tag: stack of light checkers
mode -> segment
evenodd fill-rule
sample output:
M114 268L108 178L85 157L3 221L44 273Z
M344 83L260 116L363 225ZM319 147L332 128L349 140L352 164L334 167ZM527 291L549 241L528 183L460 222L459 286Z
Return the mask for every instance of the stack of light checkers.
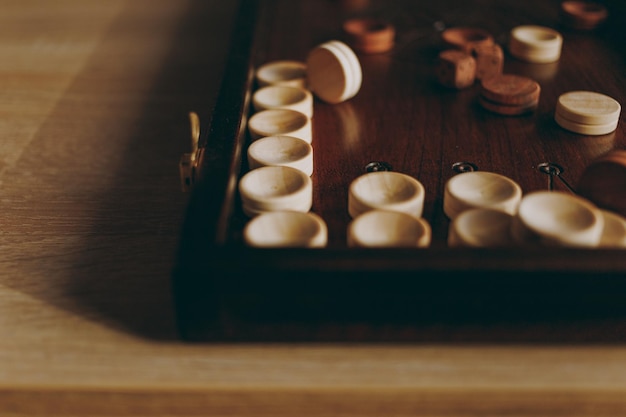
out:
M613 132L617 127L621 110L621 104L609 96L595 92L589 91L571 91L561 95L558 100L555 111L555 121L564 129L583 135L603 135Z
M348 212L353 219L348 226L347 235L347 243L349 247L429 247L432 236L430 224L422 217L425 197L425 189L421 182L406 174L388 171L373 171L362 175L353 180L349 187L348 202Z
M503 74L481 80L481 86L479 98L479 102L485 109L498 114L511 116L515 115L519 115L535 110L538 104L541 90L539 83L527 77L511 74Z
M308 53L306 63L286 60L270 62L258 67L255 76L259 88L252 94L252 104L255 112L248 120L248 129L252 142L247 150L249 170L239 181L239 193L244 214L252 219L244 227L243 238L247 245L261 247L320 247L326 245L327 236L326 223L317 215L310 212L313 206L313 192L311 176L313 172L312 124L313 112L313 95L325 102L334 104L350 99L359 91L362 79L360 62L352 50L345 44L339 41L329 41L318 46Z

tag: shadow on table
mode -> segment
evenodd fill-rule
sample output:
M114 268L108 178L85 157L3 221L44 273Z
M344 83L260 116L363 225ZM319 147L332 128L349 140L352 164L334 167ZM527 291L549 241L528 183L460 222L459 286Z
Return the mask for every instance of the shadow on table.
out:
M31 148L40 152L23 155L17 170L34 171L15 192L24 195L26 205L16 221L25 224L31 236L24 239L40 254L24 259L25 268L33 268L33 277L49 276L49 282L33 282L30 276L7 279L8 286L78 315L113 328L151 339L177 339L170 280L188 196L181 191L178 163L181 155L190 149L189 111L197 111L203 120L209 116L221 76L222 60L228 46L228 33L235 4L228 2L193 0L186 3L158 2L128 2L106 31L79 73L73 79L32 140Z

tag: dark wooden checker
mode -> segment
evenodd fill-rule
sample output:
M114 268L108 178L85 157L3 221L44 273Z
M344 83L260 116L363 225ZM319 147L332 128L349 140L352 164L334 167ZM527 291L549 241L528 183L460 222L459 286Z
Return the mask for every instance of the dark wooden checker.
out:
M182 336L190 340L299 339L370 339L414 340L421 324L549 320L558 321L599 317L626 317L626 252L617 250L587 250L528 246L511 249L451 249L445 244L449 222L442 210L443 189L457 162L470 162L481 170L499 173L519 182L524 192L548 189L548 177L537 169L541 163L552 162L564 168L562 176L573 188L589 163L611 150L626 148L626 129L623 115L616 131L604 136L582 136L563 130L553 121L557 96L572 89L602 92L626 104L626 73L623 20L625 8L617 1L607 4L611 17L596 31L575 31L560 24L559 1L372 1L353 2L336 0L258 1L242 0L217 106L207 110L210 122L201 130L199 163L172 281ZM343 40L341 26L345 18L368 15L394 23L397 36L393 51L359 56L363 71L363 86L355 97L338 105L315 101L313 124L314 172L313 210L327 222L330 234L327 249L252 249L242 244L241 233L247 220L241 210L236 188L238 179L247 171L245 153L249 140L246 129L250 97L255 88L253 70L263 63L285 59L304 61L308 51L320 43L334 39ZM355 249L346 247L348 184L364 172L366 164L379 160L422 181L426 190L424 216L433 228L433 242L429 249ZM459 91L439 86L432 71L439 51L444 47L439 31L456 25L486 28L505 49L504 72L531 77L542 86L537 111L512 118L488 112L478 104L479 84ZM560 61L549 64L531 64L514 59L505 51L509 30L521 24L536 24L558 29L565 39ZM554 189L567 192L564 183L556 179ZM354 325L369 329L364 332L350 332ZM334 325L348 331L325 332Z

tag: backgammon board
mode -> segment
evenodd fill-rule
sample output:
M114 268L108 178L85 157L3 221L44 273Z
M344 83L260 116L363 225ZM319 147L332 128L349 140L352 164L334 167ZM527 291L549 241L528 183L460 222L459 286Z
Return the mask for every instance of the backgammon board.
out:
M622 114L616 128L607 134L583 134L563 128L554 117L560 95L572 91L593 91L626 104L625 7L618 1L603 3L609 16L596 28L577 27L564 17L560 1L446 0L436 2L345 0L258 1L242 0L229 39L231 46L215 108L206 110L199 138L188 210L176 265L172 278L181 336L190 340L412 340L422 323L447 323L584 319L626 315L626 253L623 249L574 247L528 243L503 247L452 247L447 243L451 221L443 209L446 182L467 170L497 173L518 183L524 195L541 190L577 195L579 182L591 164L611 152L626 149L626 130ZM250 218L243 210L238 182L250 169L245 153L252 141L247 123L255 112L251 98L259 86L254 73L263 64L284 60L305 62L311 50L331 40L351 45L342 24L358 17L388 22L395 30L394 44L382 52L364 52L354 47L363 76L357 94L334 104L315 97L312 121L313 174L311 211L323 219L329 232L326 245L315 248L259 248L244 244L243 231ZM352 220L347 204L351 182L367 172L374 162L417 179L424 187L423 217L433 233L427 248L352 247L347 244L347 228ZM540 95L532 110L518 114L500 114L480 105L481 80L459 88L444 85L438 77L439 53L452 47L441 35L450 28L478 28L490 34L503 52L503 73L531 79L540 87ZM550 28L563 37L559 57L551 62L534 62L520 58L509 49L512 29L523 26ZM559 167L559 176L546 174L547 165Z

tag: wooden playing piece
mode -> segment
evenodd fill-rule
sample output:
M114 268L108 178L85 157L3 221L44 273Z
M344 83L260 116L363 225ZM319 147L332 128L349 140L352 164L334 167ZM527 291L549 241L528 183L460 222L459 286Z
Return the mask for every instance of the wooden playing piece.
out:
M380 19L372 18L352 18L345 21L342 26L346 41L354 50L365 53L380 53L388 51L393 48L395 35L395 28L390 23Z
M310 177L300 170L285 166L266 166L251 170L244 175L239 182L239 192L244 210L247 215L255 215L260 212L286 210L308 212L312 205L312 182Z
M425 219L402 212L383 210L370 210L358 216L350 222L347 232L347 246L352 247L401 247L424 248L430 246L432 235L431 227Z
M474 208L488 208L503 211L514 215L522 195L522 189L516 182L505 176L495 173L483 171L473 171L459 174L449 179L446 183L444 191L443 209L448 218L453 219L463 211Z
M262 65L256 70L255 77L259 87L270 85L282 85L295 87L306 88L306 65L304 62L288 60L280 60L278 61L272 61Z
M594 29L605 21L608 16L608 9L602 4L597 2L587 1L563 1L561 4L561 19L564 24L574 29L583 30L590 30Z
M563 128L569 131L583 135L597 136L608 134L616 130L618 124L618 120L604 124L587 124L574 122L562 116L562 114L557 111L555 114L554 118L557 124Z
M591 202L583 198L570 193L554 191L536 191L524 196L520 203L517 216L523 226L529 231L540 238L541 242L547 245L558 246L585 247L598 247L603 231L603 219L599 209Z
M248 129L253 141L263 137L284 135L297 137L311 143L312 141L312 126L311 119L304 114L295 110L283 109L271 109L261 111L252 115L248 121Z
M453 247L505 247L514 245L515 241L511 234L511 225L514 215L498 210L486 208L475 208L464 211L454 218L450 225L448 233L448 246Z
M620 149L615 149L596 159L587 166L580 177L577 188L577 193L585 197L593 202L601 208L613 211L626 217L626 150Z
M378 171L364 174L352 181L349 187L348 202L348 209L350 216L354 218L367 211L377 209L400 211L419 217L422 215L425 197L425 190L422 184L417 179L405 174L389 171Z
M509 40L509 51L514 57L528 62L541 63L548 63L558 61L560 57L563 40L562 35L557 31L547 27L534 25L522 25L516 27L511 30Z
M342 42L334 40L321 44L310 51L306 59L308 85L313 94L324 101L333 104L345 101L355 96L361 87L362 75L360 63L357 56L349 46Z
M618 121L621 111L621 104L614 99L606 95L597 92L589 91L571 91L560 95L557 102L555 112L560 114L563 118L576 123L588 125L607 125Z
M244 242L249 246L258 247L298 247L317 248L326 246L328 235L327 226L324 220L318 215L311 212L283 211L264 212L250 220L246 225L243 231Z
M474 84L476 75L476 61L473 56L460 50L452 49L440 51L438 62L435 70L436 76L439 82L446 87L460 89L467 88Z
M520 104L506 104L498 103L491 101L487 99L483 96L479 94L478 100L479 104L485 109L493 113L508 116L516 116L526 114L533 111L537 108L538 104L538 100L535 100L528 103Z
M271 109L288 109L298 111L309 117L313 117L313 98L311 92L301 87L295 87L280 85L270 85L261 88L254 92L252 98L253 107L256 112Z
M620 215L611 211L601 209L600 211L604 220L603 232L600 240L599 247L608 248L619 248L621 249L626 248L626 217Z
M524 76L513 74L502 74L497 76L491 77L481 80L481 85L480 94L486 99L495 103L513 105L525 105L536 102L539 97L541 88L537 82L530 78Z
M251 143L247 150L248 163L251 170L264 166L288 166L298 169L311 176L313 172L313 150L312 145L301 139L290 136L269 136L257 140Z

